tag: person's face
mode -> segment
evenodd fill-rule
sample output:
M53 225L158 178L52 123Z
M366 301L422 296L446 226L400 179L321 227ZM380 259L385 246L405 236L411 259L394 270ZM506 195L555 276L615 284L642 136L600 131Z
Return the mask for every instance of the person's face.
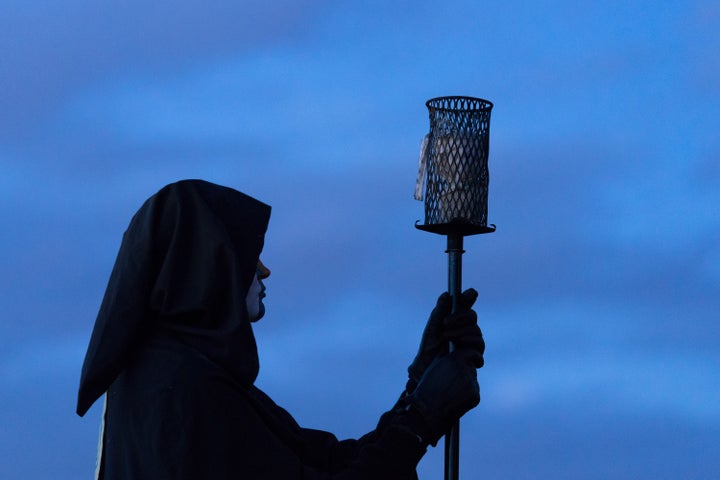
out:
M256 275L253 276L253 280L249 288L246 298L246 302L247 310L250 322L255 322L261 319L265 313L265 307L262 300L265 296L265 287L262 281L270 276L270 271L259 259L258 261Z

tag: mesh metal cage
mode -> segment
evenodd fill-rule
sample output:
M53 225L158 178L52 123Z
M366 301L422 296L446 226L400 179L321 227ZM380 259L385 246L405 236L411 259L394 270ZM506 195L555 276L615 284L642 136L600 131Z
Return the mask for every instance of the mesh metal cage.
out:
M417 225L421 229L443 233L452 226L464 225L468 234L494 230L487 227L487 211L489 178L488 161L490 116L493 104L487 100L471 97L451 96L429 99L426 104L429 110L430 128L423 160L426 168L425 207L425 225Z

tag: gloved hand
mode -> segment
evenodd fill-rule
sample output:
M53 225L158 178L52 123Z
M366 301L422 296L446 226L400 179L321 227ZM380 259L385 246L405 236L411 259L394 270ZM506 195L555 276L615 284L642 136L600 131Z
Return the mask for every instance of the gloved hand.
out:
M477 293L474 289L470 289L463 292L457 312L450 315L444 320L444 328L443 333L444 337L448 342L452 342L455 348L461 348L471 350L474 352L473 358L475 367L480 369L484 364L484 358L485 344L482 332L477 323L477 314L471 308L477 297Z
M418 352L414 360L408 368L409 379L406 386L406 393L412 393L426 369L436 358L448 352L448 342L452 341L457 346L463 346L480 351L478 368L483 365L482 355L485 347L481 332L477 324L477 314L471 309L478 295L474 289L469 289L461 294L456 312L451 315L452 303L452 296L447 292L440 295L425 327Z
M476 365L482 355L477 350L464 348L459 348L436 359L429 365L413 393L405 399L411 427L423 440L433 445L449 430L454 423L468 411L480 403L480 394L477 379Z

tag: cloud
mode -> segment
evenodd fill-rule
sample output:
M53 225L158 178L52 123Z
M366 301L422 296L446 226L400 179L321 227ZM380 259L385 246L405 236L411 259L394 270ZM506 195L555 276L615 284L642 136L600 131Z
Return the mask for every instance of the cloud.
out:
M0 52L4 60L0 67L4 87L0 93L2 139L18 134L18 128L26 129L75 91L114 76L124 76L132 72L148 72L160 69L178 69L209 58L293 41L304 37L310 19L323 4L313 1L270 3L253 0L235 3L219 1L199 2L192 0L148 4L138 1L98 5L91 2L76 0L59 4L33 1L13 3L6 8L0 23Z
M77 336L67 336L61 337L37 337L30 342L18 344L8 350L4 350L0 362L0 381L7 387L16 392L31 385L48 382L52 383L58 378L65 378L69 372L77 372L79 381L79 367L82 363L88 339Z

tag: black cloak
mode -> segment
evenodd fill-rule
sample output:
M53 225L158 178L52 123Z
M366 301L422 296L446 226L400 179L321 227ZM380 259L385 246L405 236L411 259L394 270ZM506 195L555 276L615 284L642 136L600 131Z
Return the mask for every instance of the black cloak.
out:
M388 480L417 479L415 468L426 448L403 421L401 410L383 414L375 430L359 439L338 441L334 434L299 427L290 415L254 385L259 366L256 344L246 310L245 295L255 272L270 214L270 206L232 189L199 180L185 180L166 186L144 203L126 230L93 331L82 370L76 413L82 416L103 393L107 393L98 469L100 479L117 480L283 479Z

